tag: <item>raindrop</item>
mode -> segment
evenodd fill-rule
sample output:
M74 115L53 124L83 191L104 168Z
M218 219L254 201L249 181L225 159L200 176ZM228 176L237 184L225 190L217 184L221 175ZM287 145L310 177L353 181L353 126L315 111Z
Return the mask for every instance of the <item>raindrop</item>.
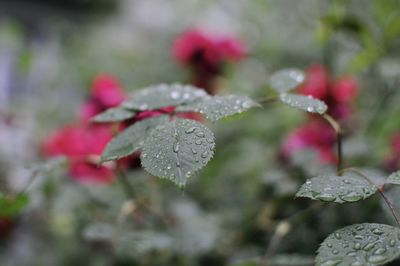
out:
M375 245L377 243L370 243L366 244L363 248L364 251L368 251L372 249Z
M353 248L356 250L362 249L361 248L361 244L359 243L355 243Z
M329 260L324 262L320 265L323 266L335 266L342 262L341 260Z
M386 252L386 249L384 248L379 248L373 253L376 255L380 255Z
M197 133L196 131L196 136L200 137L204 137L205 135L203 131L198 131Z
M172 99L178 99L180 95L180 93L176 91L173 91L173 93L172 91L170 95Z
M364 264L365 263L358 261L356 261L352 263L351 266L363 266Z
M193 154L197 154L197 151L193 148L191 148L191 150Z
M346 202L353 202L361 200L363 197L363 196L355 192L350 192L350 193L343 195L340 196L341 199Z
M173 152L178 153L179 149L179 143L177 142L175 142L173 146Z
M335 201L336 197L332 195L328 194L320 194L319 196L318 194L316 198L322 201L330 202Z
M341 235L339 233L335 232L334 235L339 241L341 239Z
M206 151L202 153L201 156L203 159L207 158L208 154L208 151Z
M372 255L374 256L370 256L368 259L369 262L374 263L381 263L385 261L386 261L387 258L385 256L379 255Z
M191 127L184 132L189 134L192 133L196 130L196 127Z
M202 140L201 139L197 139L195 142L196 145L201 145L202 144Z
M396 245L396 241L393 239L392 238L389 242L389 244L392 248L393 247Z
M373 233L379 235L383 234L384 232L381 230L377 228L376 228L372 230Z

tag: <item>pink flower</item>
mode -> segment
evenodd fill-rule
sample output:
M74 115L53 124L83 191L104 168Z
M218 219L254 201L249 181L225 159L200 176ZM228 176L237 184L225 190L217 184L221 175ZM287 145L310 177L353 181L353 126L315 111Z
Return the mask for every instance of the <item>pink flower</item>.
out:
M191 29L176 38L173 44L172 53L175 58L181 63L190 67L192 71L192 83L195 85L204 89L210 94L216 94L216 79L222 72L225 64L237 62L244 58L246 54L246 48L242 41L234 37L209 33L198 29Z
M115 78L108 74L102 74L95 77L92 83L91 92L88 99L82 106L79 111L78 116L79 119L84 122L88 122L92 117L104 111L109 108L118 106L122 101L126 99L126 96L119 83Z
M70 171L72 176L77 180L85 182L109 183L114 179L114 175L111 169L107 166L97 166L98 161L103 150L112 137L110 126L94 125L85 124L87 125L69 125L59 129L52 135L46 139L42 147L42 150L45 156L51 157L63 155L69 159L70 163Z
M321 163L336 163L336 157L333 151L333 147L335 143L335 133L328 123L323 120L315 119L301 127L295 130L288 135L283 144L281 152L282 157L286 160L293 154L298 151L309 149L315 150L319 154L319 158Z
M323 101L328 105L328 113L337 119L342 120L348 118L351 114L353 110L352 107L352 103L358 94L359 88L356 79L350 76L345 76L337 80L332 82L329 76L328 71L323 65L315 64L309 67L306 71L306 81L298 88L298 92L305 95L310 95Z

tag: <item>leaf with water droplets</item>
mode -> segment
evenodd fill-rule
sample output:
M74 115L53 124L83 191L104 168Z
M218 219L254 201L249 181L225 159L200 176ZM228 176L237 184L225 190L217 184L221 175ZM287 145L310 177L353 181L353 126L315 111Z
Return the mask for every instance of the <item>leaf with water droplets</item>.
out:
M101 157L102 162L120 159L120 158L125 157L133 153L142 147L143 142L148 135L150 131L160 124L164 123L168 121L168 116L163 115L137 122L130 126L120 133L109 142L106 147Z
M186 119L177 119L172 122L160 125L150 133L143 146L141 157L142 165L149 173L162 178L166 178L181 186L185 186L187 179L200 169L206 165L213 155L215 146L213 133L205 126L197 121Z
M129 109L139 110L142 111L147 110L158 109L163 107L176 106L183 104L192 102L207 96L206 92L203 90L190 85L184 85L176 83L170 85L162 84L145 88L137 92L135 92L129 95L128 99L123 102L122 106Z
M185 111L183 112L191 111L198 112L205 115L207 119L211 120L213 122L226 117L241 113L251 108L256 107L260 107L260 105L248 97L247 96L229 95L227 96L222 96L206 97L201 100L185 106L178 107L177 111Z
M399 228L383 224L367 223L351 225L338 230L329 236L321 243L316 260L316 266L355 266L382 265L396 259L400 254L400 230Z
M269 82L270 87L279 93L286 93L300 85L304 80L305 76L304 72L298 69L290 68L292 69L286 69L280 70L276 72L270 77Z
M284 93L279 96L280 101L292 107L303 110L304 111L312 113L324 114L327 110L327 105L322 101L312 97L311 95L306 96L288 93Z
M328 202L344 203L349 202L354 202L368 198L377 191L377 187L358 175L350 173L347 173L341 176L331 175L324 175L312 178L306 181L297 192L296 197L306 197L317 200Z
M136 112L120 107L116 107L114 108L110 108L103 112L93 117L92 120L94 122L104 123L105 122L117 122L126 120L132 118L136 115Z
M398 171L393 173L387 178L386 183L391 184L400 185L400 171Z

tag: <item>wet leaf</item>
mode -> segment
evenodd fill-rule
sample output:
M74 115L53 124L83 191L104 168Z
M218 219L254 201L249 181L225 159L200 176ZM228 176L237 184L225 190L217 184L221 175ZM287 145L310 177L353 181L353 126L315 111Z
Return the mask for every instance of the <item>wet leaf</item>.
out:
M197 171L206 165L213 155L215 146L213 133L207 127L200 123L193 120L185 119L177 119L169 123L163 124L152 131L144 143L141 156L142 166L150 173L156 176L169 179L180 186L184 186L188 178L192 176Z
M139 110L142 111L147 110L158 109L163 107L176 106L183 104L192 102L201 98L207 96L206 92L203 90L190 85L177 84L170 84L172 85L162 84L148 87L141 90L133 93L129 95L128 99L123 102L122 106L129 109Z
M387 178L386 183L398 185L400 185L400 171L398 171L393 173Z
M296 197L306 197L317 200L328 202L344 203L349 202L354 202L368 198L377 191L377 187L358 175L347 173L342 176L330 175L324 175L312 178L306 181L297 192Z
M312 97L312 96L308 95L308 96L292 94L290 93L284 93L279 96L280 101L292 107L308 112L313 113L324 114L327 110L327 105L322 101Z
M198 112L205 115L207 119L211 120L213 122L223 118L244 112L251 108L256 107L260 107L260 105L248 97L247 96L229 95L227 96L221 96L207 97L188 105L184 106L178 108L178 111L185 111L183 112L191 111Z
M400 254L400 229L389 225L369 223L351 225L338 230L325 239L318 250L318 254L316 258L316 266L355 266L382 265L396 259Z
M168 116L163 115L137 122L132 125L120 133L109 142L102 154L101 159L102 162L119 159L127 156L133 153L141 148L144 141L148 136L149 132L153 129L158 125L164 123L168 121Z
M304 80L305 76L304 72L298 69L290 68L292 69L287 69L281 70L276 72L270 77L269 82L270 87L279 93L286 93L300 85Z
M103 112L93 117L92 120L94 122L117 122L126 120L132 118L136 115L136 112L120 107L116 107L114 108L110 108Z

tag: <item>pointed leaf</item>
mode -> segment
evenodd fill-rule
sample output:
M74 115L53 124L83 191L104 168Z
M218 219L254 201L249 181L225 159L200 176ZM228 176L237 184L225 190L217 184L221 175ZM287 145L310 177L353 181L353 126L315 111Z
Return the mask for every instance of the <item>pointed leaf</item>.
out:
M92 120L94 122L117 122L126 120L132 118L136 115L136 112L120 107L116 107L114 108L110 108L103 112L93 117Z
M386 183L398 185L400 185L400 171L398 171L393 173L387 178Z
M211 120L213 122L226 117L241 113L251 108L256 107L260 107L260 105L248 97L247 96L229 95L227 96L221 96L207 97L188 105L184 106L178 108L178 111L191 111L198 112L205 115L207 119Z
M174 84L170 85L164 84L148 87L141 90L130 95L127 100L122 103L122 106L129 109L139 110L142 111L147 110L158 109L163 107L176 106L186 103L189 103L199 99L200 98L207 96L206 92L203 90L190 85Z
M270 87L279 93L286 93L300 85L304 80L305 79L305 75L303 71L296 69L286 69L275 72L271 77L270 76L269 83Z
M346 173L342 176L330 175L326 175L315 177L306 181L297 192L296 197L306 197L317 200L329 202L343 203L348 202L353 202L365 199L372 195L377 191L377 187L358 175Z
M312 97L311 95L306 96L302 95L298 95L289 93L284 93L279 96L280 101L290 106L307 112L314 113L322 114L326 112L327 110L327 106L324 102Z
M316 258L316 266L347 266L382 265L396 259L400 254L400 229L389 225L369 223L351 225L338 230L325 239L318 250L318 254Z
M213 155L215 146L213 133L207 127L200 123L193 120L185 119L177 119L169 123L163 124L159 126L151 132L149 137L145 141L142 150L141 158L142 164L146 171L156 176L169 179L180 186L184 186L188 178L200 169L206 165Z
M120 133L109 142L106 147L101 157L101 161L103 162L112 160L116 160L129 155L141 148L144 141L147 137L150 131L160 124L164 123L168 121L168 116L163 115L137 122Z

